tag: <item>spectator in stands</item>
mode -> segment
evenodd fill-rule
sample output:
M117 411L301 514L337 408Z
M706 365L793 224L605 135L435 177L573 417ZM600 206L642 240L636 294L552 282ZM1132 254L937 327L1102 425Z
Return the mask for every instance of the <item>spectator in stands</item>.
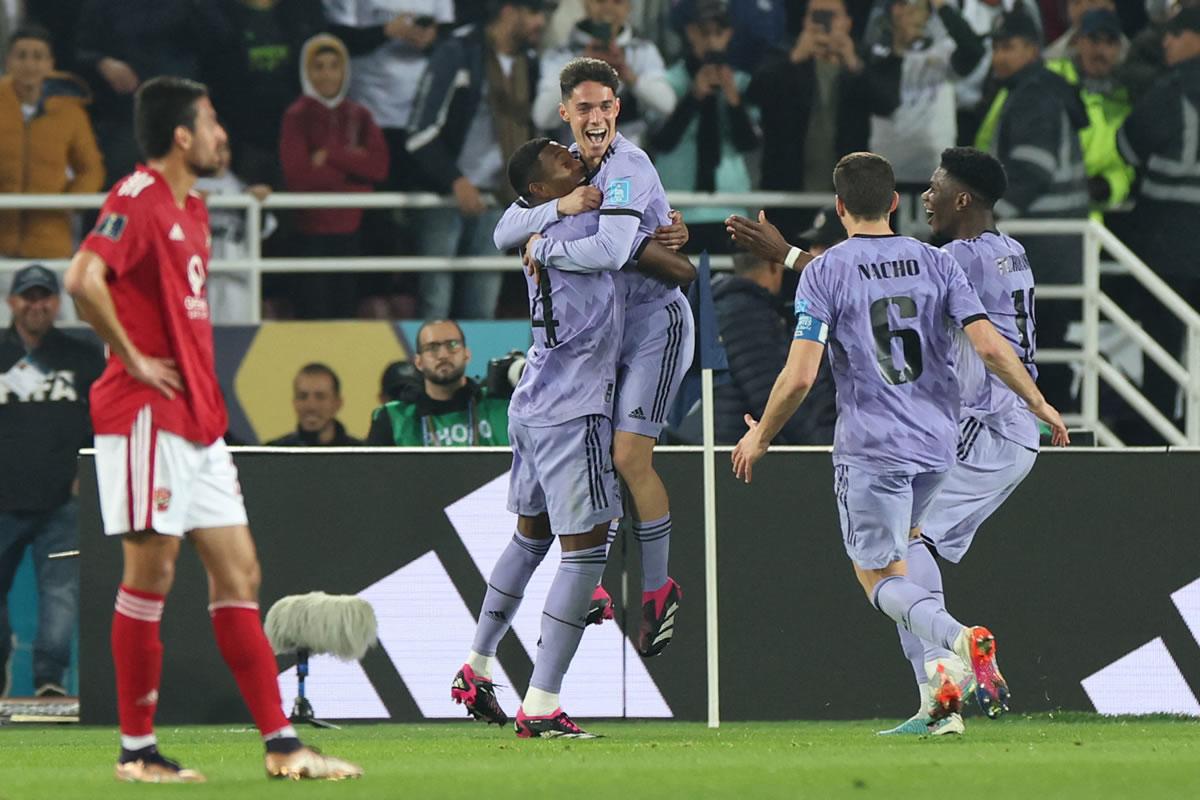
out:
M745 415L760 419L776 377L784 366L792 340L793 319L788 312L789 305L779 294L786 268L783 264L762 260L750 253L739 252L734 255L733 275L722 274L713 278L713 297L721 338L729 363L729 382L716 387L714 412L716 440L721 444L736 443L746 431ZM832 388L827 380L818 380L805 403L814 402L812 408L804 408L789 420L773 442L777 444L812 445L832 443L835 417Z
M1131 247L1193 307L1200 307L1200 274L1195 253L1196 224L1200 217L1200 165L1196 150L1200 135L1200 7L1184 8L1166 23L1162 46L1169 72L1157 81L1149 92L1139 98L1117 137L1122 156L1137 169L1141 180L1132 228ZM1140 318L1148 333L1170 351L1179 353L1185 331L1173 315L1163 311L1161 304L1152 298L1133 298L1133 316ZM1148 362L1145 385L1149 396L1168 417L1173 416L1176 385L1153 364Z
M983 43L948 0L888 0L877 40L869 42L873 47L867 60L866 78L870 83L887 88L879 99L887 99L886 105L872 109L870 150L885 156L892 163L898 183L924 185L939 162L941 152L957 143L957 126L954 81L971 74L986 52Z
M229 37L220 49L220 54L209 67L213 101L232 142L234 172L252 184L280 185L281 178L278 161L278 147L282 116L301 90L297 71L303 43L326 26L321 0L217 0L217 5L224 16Z
M452 320L436 320L423 324L417 333L417 352L413 362L423 378L423 389L409 386L399 399L387 403L375 410L366 444L378 446L420 446L431 447L508 445L508 406L512 388L507 373L519 371L504 369L503 392L495 386L484 386L464 375L471 356L460 326Z
M685 28L688 45L687 55L668 70L666 77L678 101L673 112L648 142L665 189L707 192L746 192L752 189L751 177L743 155L757 149L761 137L743 96L751 77L729 65L727 51L733 32L725 0L703 0L693 5L693 16ZM744 208L683 208L690 230L689 249L717 253L728 251L729 241L724 229L724 219L734 213L744 213Z
M252 281L257 279L251 272L210 271L205 285L213 323L248 324L254 320ZM210 260L225 259L246 259L251 256L246 236L246 213L243 209L227 208L215 208L209 207L209 224L211 240ZM220 148L221 158L218 172L212 176L198 178L193 189L203 196L249 194L261 201L270 195L272 188L265 184L248 184L231 170L231 150L227 144ZM261 239L266 240L277 230L278 223L274 215L267 213L262 216Z
M985 85L990 77L992 54L990 34L1004 15L1018 9L1024 11L1040 28L1041 22L1040 10L1036 0L957 0L963 17L977 35L984 37L985 54L971 74L955 83L956 104L958 111L958 143L963 145L973 143L987 107L984 103Z
M423 380L412 361L406 360L395 360L386 366L381 376L378 400L380 405L420 394L423 386Z
M292 103L285 114L279 146L279 156L287 189L297 192L370 192L387 177L389 155L384 137L366 107L345 97L350 83L350 60L343 42L328 34L321 34L304 43L300 65L303 95ZM297 216L297 229L304 238L303 252L306 256L335 258L361 255L359 233L363 215L362 209L317 209L301 211ZM349 272L311 273L296 276L294 296L300 318L346 318L355 316L356 276Z
M110 182L132 172L140 157L133 130L133 95L142 81L158 75L171 75L194 79L201 79L203 65L219 55L221 47L229 38L227 26L215 3L192 0L86 0L81 10L76 31L76 61L96 94L93 121Z
M734 34L729 47L729 63L736 69L752 74L761 66L765 55L775 50L787 47L787 2L783 0L725 0ZM670 12L670 22L675 29L683 30L695 14L696 7L708 0L673 0Z
M1069 58L1074 55L1075 41L1080 32L1080 27L1083 17L1089 12L1095 10L1105 10L1116 13L1116 6L1114 0L1065 0L1070 26L1060 37L1045 48L1044 56L1047 61ZM1120 54L1123 59L1130 42L1119 29Z
M1005 15L993 35L992 73L1001 88L977 136L977 148L995 154L1006 168L1009 184L1007 195L994 206L997 218L1084 218L1089 212L1088 186L1079 134L1088 124L1087 112L1075 88L1047 68L1041 59L1040 31L1036 23L1021 10ZM1082 280L1083 249L1079 234L1026 235L1021 240L1041 284L1079 284ZM1038 345L1047 348L1062 347L1071 318L1066 305L1044 303L1038 310ZM1048 397L1069 398L1072 384L1071 372L1062 365L1049 364L1040 369L1039 382Z
M1080 134L1093 216L1102 221L1103 212L1122 203L1129 195L1134 173L1118 152L1116 138L1118 130L1133 107L1127 90L1115 77L1123 53L1120 20L1112 10L1096 9L1084 14L1076 26L1072 57L1047 61L1047 67L1077 87L1086 109L1089 122Z
M56 69L63 71L78 73L79 67L76 61L76 30L82 8L86 0L26 0L18 5L24 5L24 16L18 11L14 19L11 15L8 19L9 25L7 32L0 40L6 42L10 33L22 24L32 24L42 26L50 32L53 41Z
M756 73L747 91L747 98L760 109L763 136L761 185L762 190L828 192L832 190L832 170L838 159L846 153L866 149L868 129L867 109L872 105L862 94L863 61L850 34L852 25L842 0L811 0L805 14L803 28L791 49L770 55ZM776 212L772 217L787 229L797 229L807 216Z
M426 69L429 52L438 36L438 26L449 25L455 21L454 0L324 0L327 18L331 24L330 31L344 42L354 60L349 96L366 107L382 130L389 149L389 175L387 186L392 191L411 191L421 188L417 164L409 155L406 146L408 127L421 78Z
M1128 87L1132 97L1142 97L1167 69L1164 58L1163 43L1167 23L1171 17L1183 8L1200 7L1200 0L1147 0L1147 11L1150 21L1146 28L1134 36L1126 59L1119 72L1119 78Z
M486 25L461 28L434 48L413 115L407 147L434 187L443 194L454 194L458 209L428 209L419 215L418 247L422 255L448 257L493 254L492 233L505 205L515 198L505 177L504 167L512 153L532 136L531 110L537 79L536 47L546 22L541 0L490 0ZM446 318L452 312L466 319L486 319L495 316L502 275L493 271L465 273L423 272L420 281L420 308L423 319ZM489 207L487 195L493 195L499 202Z
M9 40L6 61L7 74L0 80L0 193L87 193L99 191L104 179L104 167L85 108L91 97L85 85L73 75L53 72L54 63L49 33L43 28L27 27L16 30ZM69 213L63 210L0 211L0 254L10 257L37 258L69 258L73 250Z
M33 665L35 691L38 696L63 696L64 671L68 668L78 613L79 584L77 559L48 559L49 554L78 548L78 519L76 466L78 449L92 445L88 404L89 388L105 367L99 348L67 335L53 326L61 303L56 275L40 265L30 265L15 273L8 300L14 324L0 337L0 464L0 670L9 663L11 638L6 600L18 566L26 549L32 549L38 588L38 623Z
M335 418L343 405L340 379L332 368L322 363L309 363L300 369L293 381L293 407L298 420L295 431L267 442L269 446L292 447L356 446L363 445L362 441L348 435L343 425Z
M558 115L561 98L558 77L563 66L573 58L583 56L600 59L614 67L620 79L619 97L622 105L619 122L622 135L643 147L645 131L670 114L675 107L677 94L666 77L663 59L655 43L635 37L629 20L633 0L585 0L587 16L572 28L566 46L545 52L540 62L540 77L533 109L533 119L537 128L553 133L560 141L571 142L569 131Z

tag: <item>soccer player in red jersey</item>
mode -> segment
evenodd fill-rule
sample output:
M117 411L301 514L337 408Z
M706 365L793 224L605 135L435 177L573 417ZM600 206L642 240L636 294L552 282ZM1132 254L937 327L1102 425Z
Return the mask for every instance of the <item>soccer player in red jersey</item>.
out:
M197 177L215 174L226 137L203 85L170 76L145 82L135 97L135 129L147 163L113 186L97 222L71 263L65 282L82 316L109 346L109 364L90 394L99 492L105 534L122 536L124 567L111 630L121 733L121 754L115 770L119 779L138 782L200 782L203 776L160 755L153 728L162 663L159 623L184 535L189 536L208 573L211 617L218 646L265 741L268 776L298 778L340 778L361 776L361 768L303 746L282 709L275 657L262 629L257 598L261 574L234 465L223 438L228 418L214 369L213 340L206 288L211 237L205 203L192 188Z

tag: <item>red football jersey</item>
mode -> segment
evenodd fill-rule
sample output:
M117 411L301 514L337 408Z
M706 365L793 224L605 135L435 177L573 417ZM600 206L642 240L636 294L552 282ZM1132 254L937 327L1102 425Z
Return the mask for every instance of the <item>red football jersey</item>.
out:
M155 389L132 378L116 355L110 355L105 373L91 387L90 406L95 433L128 435L140 409L149 404L153 426L206 446L225 434L228 414L215 372L212 329L206 291L207 268L211 241L206 205L197 193L189 193L183 210L177 206L167 181L156 171L141 165L112 188L101 211L98 223L81 246L103 258L109 268L108 284L118 318L134 345L147 356L174 359L186 388L171 401Z

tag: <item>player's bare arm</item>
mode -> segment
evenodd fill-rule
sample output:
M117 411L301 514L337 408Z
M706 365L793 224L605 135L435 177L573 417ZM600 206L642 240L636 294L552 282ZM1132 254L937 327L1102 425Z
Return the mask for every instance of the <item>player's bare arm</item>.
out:
M1060 447L1069 444L1069 436L1065 425L1058 411L1048 403L1010 346L988 320L981 319L970 323L964 329L973 347L986 366L1025 401L1033 414L1051 426L1053 444Z
M566 195L557 199L557 213L562 216L572 216L599 209L603 201L603 193L597 187L590 185L583 185L576 188Z
M146 356L133 345L117 315L107 283L108 266L100 256L88 250L80 250L73 259L64 280L65 287L75 301L80 317L88 322L109 348L124 364L132 377L156 389L169 399L173 399L175 391L183 391L183 382L173 360Z
M673 249L658 242L657 237L648 243L636 263L637 270L671 285L681 287L688 285L696 278L697 273L695 268L688 258L680 254Z
M800 273L815 257L798 247L790 245L776 226L768 221L764 211L760 211L756 222L738 215L733 215L726 219L726 228L731 238L737 245L764 260L783 264Z
M801 405L815 382L825 346L819 342L805 339L795 339L791 346L786 364L774 384L761 420L756 422L748 413L745 418L749 429L736 446L732 454L733 471L736 477L748 483L752 481L752 470L754 463L766 453L772 440Z

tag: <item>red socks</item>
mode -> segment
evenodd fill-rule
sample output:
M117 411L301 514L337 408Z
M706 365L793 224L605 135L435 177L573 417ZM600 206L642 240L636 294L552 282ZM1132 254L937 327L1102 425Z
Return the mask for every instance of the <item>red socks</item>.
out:
M163 648L159 638L159 628L164 605L164 596L120 586L117 596L111 634L111 644L116 676L120 730L126 737L145 737L153 734L153 720L157 704L162 665Z
M234 676L244 701L262 735L266 737L288 727L290 723L283 711L277 676L278 671L274 653L263 631L257 603L224 600L209 606L217 643L223 657Z

